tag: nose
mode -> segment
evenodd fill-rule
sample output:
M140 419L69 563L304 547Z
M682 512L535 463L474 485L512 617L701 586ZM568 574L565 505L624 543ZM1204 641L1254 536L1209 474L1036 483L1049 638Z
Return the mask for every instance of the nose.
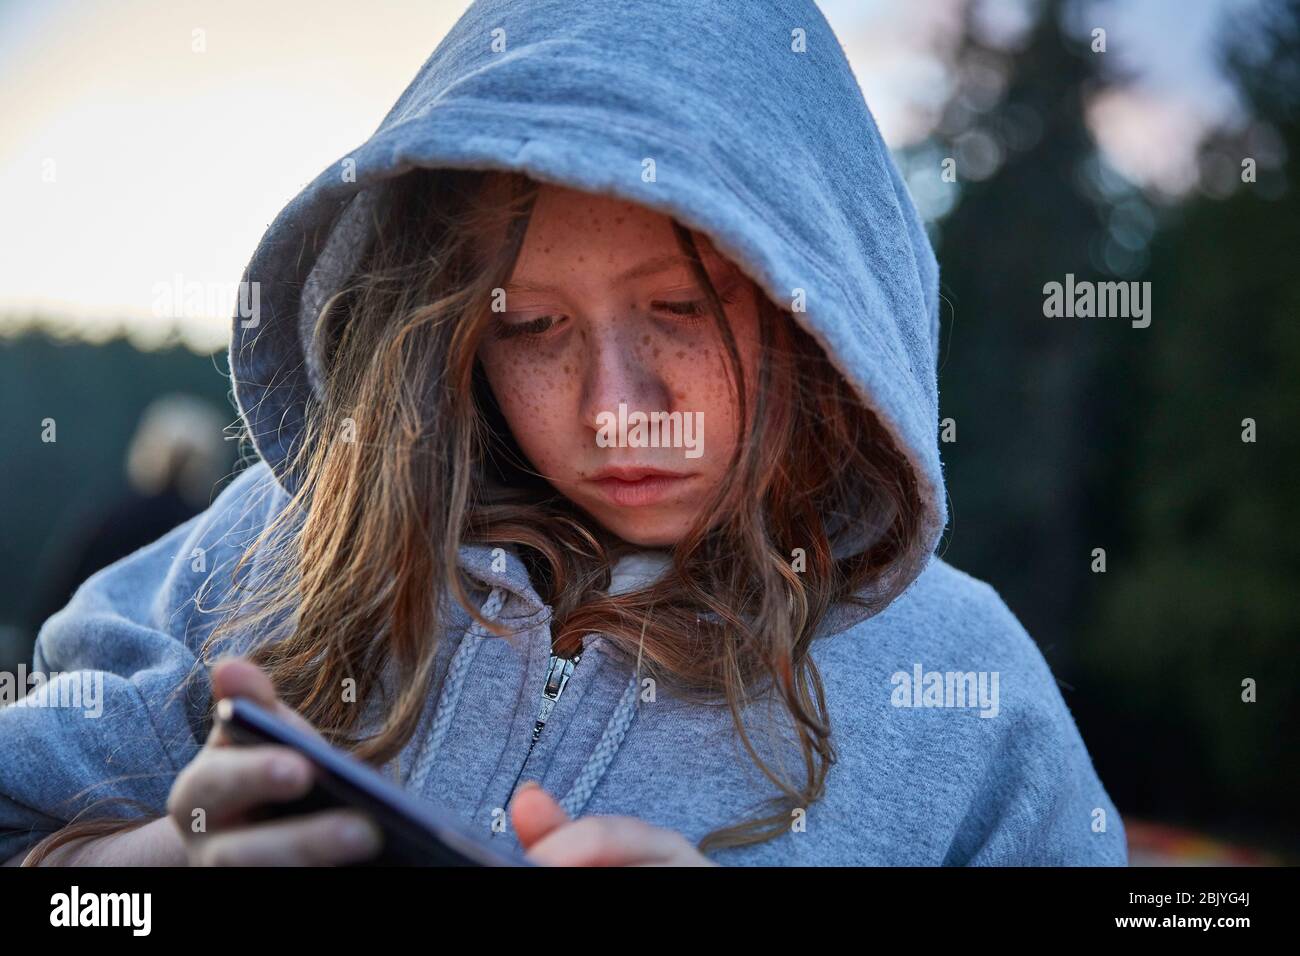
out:
M581 414L583 423L594 432L600 428L602 412L617 415L620 403L626 404L629 411L670 411L671 392L659 372L652 347L637 340L637 333L633 322L594 323L588 326L585 352L583 356Z

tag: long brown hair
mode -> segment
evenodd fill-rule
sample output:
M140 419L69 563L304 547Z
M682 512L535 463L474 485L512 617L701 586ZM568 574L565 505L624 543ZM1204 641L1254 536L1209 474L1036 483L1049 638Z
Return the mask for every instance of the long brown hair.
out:
M624 547L537 476L511 436L474 357L491 315L492 291L508 284L539 184L517 173L417 169L392 182L375 210L373 237L350 281L321 310L315 330L325 373L322 399L307 410L306 430L289 467L302 479L285 506L243 554L234 572L234 599L203 647L206 658L232 635L259 635L249 657L267 671L282 698L337 744L376 764L392 759L413 734L431 688L435 647L451 599L493 633L503 632L480 614L456 558L463 543L515 548L552 613L553 643L562 654L576 651L585 635L601 633L662 688L693 698L726 701L744 748L776 789L767 811L708 834L701 850L763 842L788 829L792 812L819 799L835 755L821 680L808 648L829 610L841 602L879 611L914 577L926 558L919 536L921 503L912 469L884 428L794 318L759 290L761 341L756 383L747 383L729 324L690 230L674 222L678 243L691 261L727 353L743 429L728 474L688 533L672 549L673 564L655 583L628 594L608 595L611 563ZM749 703L768 694L785 706L803 766L787 779L759 755L743 716ZM357 702L371 699L387 667L400 677L378 734L355 737L361 710L339 691L351 678ZM254 587L238 583L255 558L258 571Z

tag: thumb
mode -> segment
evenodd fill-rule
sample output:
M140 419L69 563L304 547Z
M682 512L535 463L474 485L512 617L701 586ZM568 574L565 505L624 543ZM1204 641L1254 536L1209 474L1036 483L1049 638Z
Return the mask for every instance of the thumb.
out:
M523 785L512 800L510 808L512 824L522 846L526 850L551 832L569 821L569 816L554 798L533 780Z
M245 697L265 708L273 708L278 702L274 688L269 676L253 663L242 657L227 657L215 663L210 672L214 698L219 699L234 697Z
M212 666L210 673L214 699L219 700L231 697L242 697L250 700L297 727L315 734L315 730L306 719L279 700L270 677L260 668L247 659L235 656L222 659Z

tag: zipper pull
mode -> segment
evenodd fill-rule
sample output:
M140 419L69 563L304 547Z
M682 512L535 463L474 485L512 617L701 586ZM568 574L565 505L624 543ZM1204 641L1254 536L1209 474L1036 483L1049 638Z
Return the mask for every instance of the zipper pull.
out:
M580 654L567 658L552 654L549 660L547 676L543 689L537 717L531 738L530 747L535 744L581 658Z
M526 755L505 802L505 806L510 806L524 770L544 727L581 658L580 652L567 659L552 652L549 659L548 669L537 716ZM495 829L490 835L496 836Z

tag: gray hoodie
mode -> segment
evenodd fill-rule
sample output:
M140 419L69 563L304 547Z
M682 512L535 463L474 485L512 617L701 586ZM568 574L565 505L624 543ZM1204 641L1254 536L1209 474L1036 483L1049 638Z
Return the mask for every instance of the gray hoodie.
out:
M110 810L162 814L173 777L195 756L207 734L205 681L174 696L215 620L194 598L203 586L220 593L242 548L281 507L299 478L284 463L302 435L303 410L321 394L321 357L309 334L315 311L356 264L376 197L390 179L415 167L498 168L643 204L700 230L806 327L905 452L923 501L922 530L932 554L948 518L937 434L938 275L932 249L834 35L811 2L672 0L655 3L478 0L445 38L372 136L310 183L271 224L243 278L259 285L260 311L234 317L230 368L236 399L261 459L226 488L207 511L89 579L40 632L34 669L50 677L19 703L0 709L0 858L6 858L106 798L133 802ZM933 557L900 597L875 616L841 606L826 619L811 652L823 677L836 752L823 799L793 814L789 831L762 845L713 853L729 864L1125 864L1125 833L1041 652L993 589ZM414 791L461 813L489 839L517 847L505 810L520 782L537 779L573 814L628 814L694 839L764 808L774 789L741 747L727 707L687 702L651 685L599 634L586 641L579 664L569 667L550 658L550 613L515 553L467 545L459 558L485 614L509 627L507 640L488 636L457 608L439 640L433 688L420 727L389 770ZM780 772L800 768L778 705L768 701L745 713L757 747Z

